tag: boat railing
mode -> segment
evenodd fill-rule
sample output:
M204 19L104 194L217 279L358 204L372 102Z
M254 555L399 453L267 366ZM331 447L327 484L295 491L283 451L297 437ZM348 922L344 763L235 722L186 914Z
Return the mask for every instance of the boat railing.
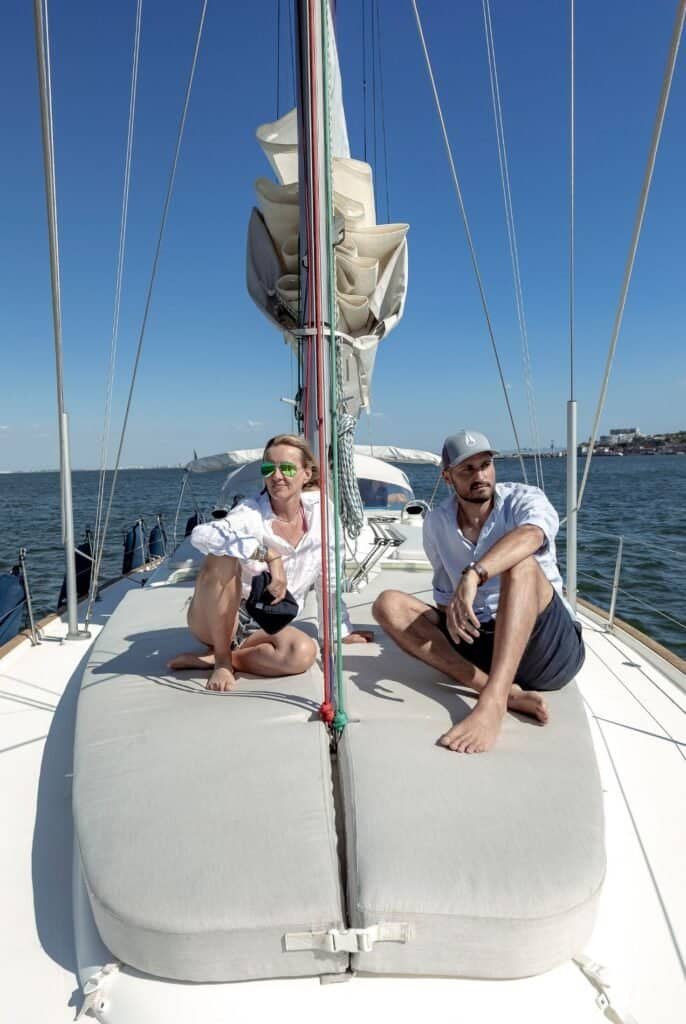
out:
M625 560L625 543L638 542L642 547L651 546L659 549L661 554L665 556L665 548L641 537L629 535L620 535L588 527L582 525L579 529L580 534L590 533L597 537L614 540L617 544L612 580L605 579L599 574L578 569L577 574L579 578L586 580L595 587L609 590L609 605L607 622L604 629L612 633L615 624L617 600L620 595L648 610L682 631L686 631L686 624L673 616L640 597L626 587L620 586L621 573ZM685 557L683 552L670 549L669 554L670 559L674 556Z

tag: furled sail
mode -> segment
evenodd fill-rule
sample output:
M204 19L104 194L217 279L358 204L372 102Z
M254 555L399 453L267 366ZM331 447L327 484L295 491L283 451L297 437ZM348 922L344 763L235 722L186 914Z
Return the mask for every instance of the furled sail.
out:
M356 417L369 406L371 382L378 342L389 334L403 314L407 287L408 265L406 236L408 224L377 224L372 169L369 164L351 158L342 99L341 79L333 32L329 47L332 135L334 212L340 232L335 254L337 324L343 393L346 412ZM284 333L288 342L297 349L297 337L291 332L297 327L300 296L297 110L292 110L276 121L259 127L256 135L278 181L261 177L256 181L257 205L252 212L248 233L247 272L248 291L257 305Z

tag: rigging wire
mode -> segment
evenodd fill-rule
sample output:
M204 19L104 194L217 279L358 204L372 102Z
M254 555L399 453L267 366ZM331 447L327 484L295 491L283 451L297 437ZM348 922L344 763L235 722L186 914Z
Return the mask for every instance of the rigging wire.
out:
M600 420L606 400L610 374L622 321L653 175L659 145L686 15L686 0L680 0L670 44L670 48L654 125L649 154L641 190L638 207L617 310L599 399L595 415L582 479L578 494L577 509L580 508L589 472Z
M457 173L441 105L416 0L411 0L421 44L427 67L443 137L466 236L492 348L495 358L506 405L517 448L517 453L522 471L524 482L528 482L527 475L518 434L501 364L481 276Z
M376 55L377 51L376 42L376 5L373 0L370 0L371 48L372 103L372 151L373 155L372 159L374 178L376 180L377 169L378 165L377 160L377 98L376 73Z
M383 148L385 189L386 213L386 222L391 223L390 206L389 181L388 158L385 110L383 66L383 54L381 20L379 17L378 0L375 0L377 14L376 16L378 35L379 81L380 85L381 116Z
M367 63L366 22L366 9L365 0L361 0L362 34L362 86L363 118L363 157L365 162L367 162L367 83L366 79Z
M276 120L279 120L280 108L280 55L281 47L280 43L281 31L281 0L276 0L277 9L276 16Z
M295 49L294 40L293 17L293 3L287 3L289 15L289 35L290 47L291 69L292 102L292 106L296 107L296 86L295 63Z
M94 562L86 618L88 622L97 590L97 586L104 547L104 536L101 531L106 479L106 467L110 436L112 399L119 333L120 312L129 199L138 74L140 59L140 47L142 12L142 0L138 0L135 26L129 111L119 243L109 367L106 390L105 410L94 534Z
M192 63L186 90L183 108L178 130L174 156L167 189L146 299L127 401L113 474L103 530L103 545L106 536L109 523L121 458L143 344L161 249L162 240L170 206L191 94L205 19L208 0L204 0L197 33Z
M496 129L498 156L505 209L508 238L512 266L515 300L521 340L523 369L530 430L534 449L534 461L537 485L543 490L544 486L540 439L536 411L532 369L525 312L509 172L502 106L497 68L494 38L489 0L482 0L482 4L493 109Z

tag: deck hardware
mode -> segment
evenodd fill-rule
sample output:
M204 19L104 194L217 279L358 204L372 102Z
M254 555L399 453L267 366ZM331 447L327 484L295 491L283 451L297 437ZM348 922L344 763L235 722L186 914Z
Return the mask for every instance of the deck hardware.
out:
M389 922L358 929L353 928L344 930L334 929L317 932L299 932L287 933L284 938L285 951L296 951L313 950L337 953L344 952L353 954L357 953L372 952L375 942L408 942L412 936L411 926L407 923Z

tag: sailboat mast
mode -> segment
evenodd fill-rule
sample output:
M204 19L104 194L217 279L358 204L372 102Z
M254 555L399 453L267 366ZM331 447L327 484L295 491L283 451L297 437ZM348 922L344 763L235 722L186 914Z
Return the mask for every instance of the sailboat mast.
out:
M62 341L58 243L51 98L50 93L49 49L47 25L43 15L43 0L34 0L34 16L39 85L50 256L56 373L59 440L62 525L62 538L65 550L65 568L68 629L66 639L77 639L90 635L78 629L73 516L69 451L68 420L64 402Z
M325 139L325 84L324 63L327 59L324 19L328 0L295 0L300 203L300 304L299 317L303 340L302 350L304 375L303 408L305 435L317 456L321 471L321 520L323 581L322 591L324 631L323 646L326 703L331 707L333 678L332 649L332 611L328 585L329 567L329 508L330 388L328 351L332 341L332 325L327 322L327 313L332 307L330 263L334 256L328 235L328 209L331 193Z

